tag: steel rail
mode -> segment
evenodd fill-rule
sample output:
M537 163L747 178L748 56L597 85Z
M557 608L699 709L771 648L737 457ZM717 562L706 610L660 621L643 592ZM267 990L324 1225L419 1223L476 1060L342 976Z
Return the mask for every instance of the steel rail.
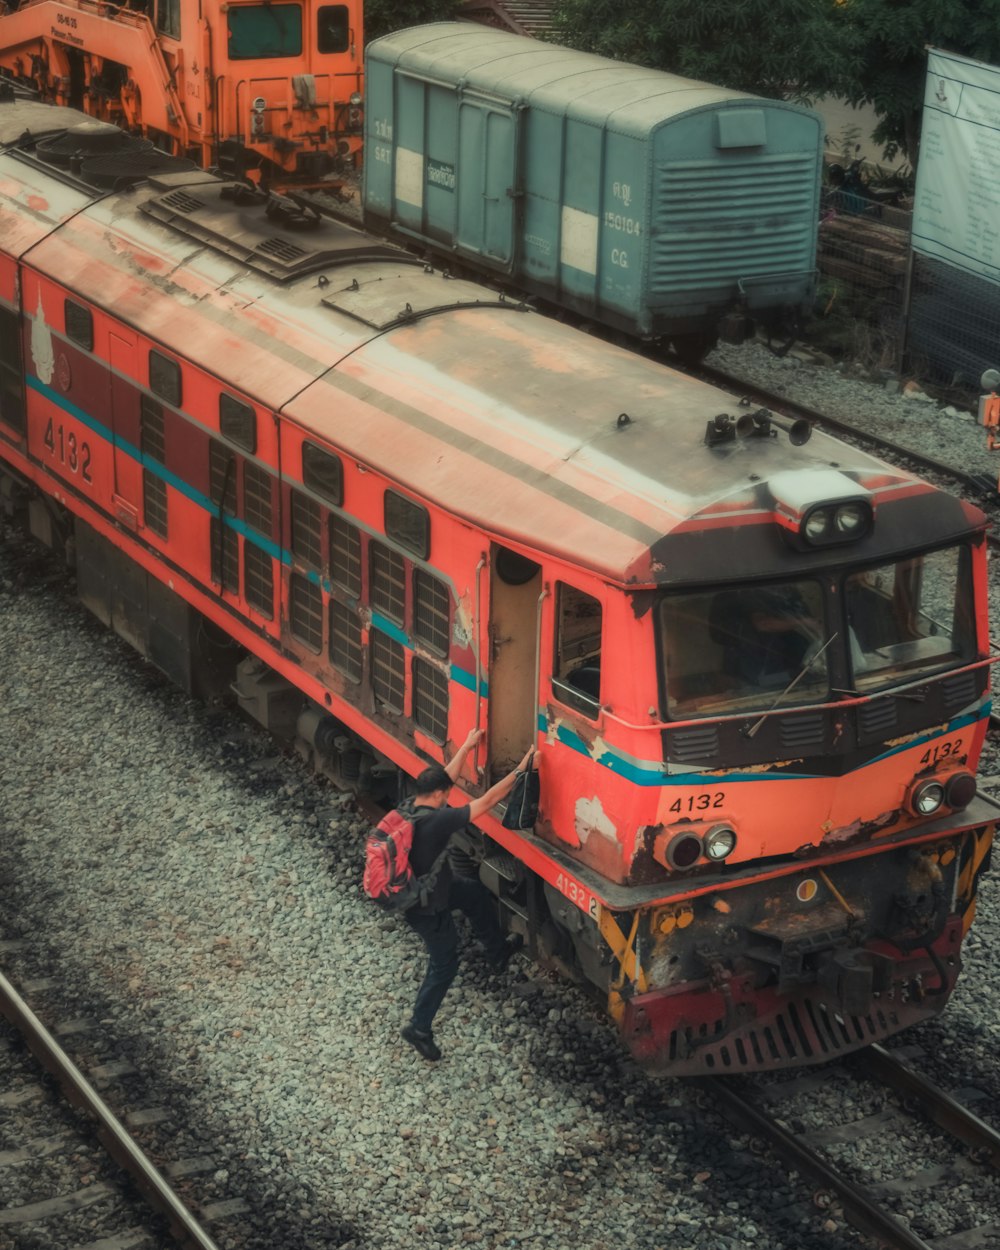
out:
M0 972L0 1011L21 1033L29 1048L46 1070L58 1080L70 1101L93 1115L99 1123L99 1136L107 1151L128 1173L151 1206L167 1218L172 1234L186 1247L196 1250L219 1250L218 1244L201 1227L165 1179L131 1138L129 1133L5 976Z
M837 1195L852 1225L874 1237L890 1250L933 1250L932 1246L903 1224L860 1187L836 1171L830 1162L775 1119L741 1096L732 1077L698 1077L698 1081L721 1107L727 1118L766 1141L793 1167Z
M879 449L907 459L927 470L958 481L968 488L982 494L984 490L983 481L975 475L908 448L842 420L816 410L784 396L773 393L737 377L707 366L699 366L693 375L746 396L762 406L781 415L793 414L823 428L828 428L870 444Z
M879 1044L873 1044L855 1055L854 1061L876 1079L900 1093L917 1099L919 1107L932 1121L952 1136L973 1148L986 1154L993 1168L1000 1170L1000 1133L917 1071L909 1064L893 1055Z

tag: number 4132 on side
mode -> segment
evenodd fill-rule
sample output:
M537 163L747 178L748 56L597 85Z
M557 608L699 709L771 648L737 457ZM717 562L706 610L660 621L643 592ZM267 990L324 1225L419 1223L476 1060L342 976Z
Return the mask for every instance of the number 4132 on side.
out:
M62 423L49 418L44 437L44 445L58 462L72 473L77 474L87 483L92 483L91 466L92 455L89 441L78 439L75 431L65 429Z

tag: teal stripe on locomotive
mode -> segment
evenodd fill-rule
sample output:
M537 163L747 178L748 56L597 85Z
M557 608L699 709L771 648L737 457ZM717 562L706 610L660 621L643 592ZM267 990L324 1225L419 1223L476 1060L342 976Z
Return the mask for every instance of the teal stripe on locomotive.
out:
M26 380L29 387L83 424L96 435L124 452L196 505L212 515L218 516L218 507L203 493L125 440L115 437L107 425L70 401L35 376L28 374ZM661 763L637 758L620 751L606 749L594 762L633 784L641 786L686 786L731 784L761 780L761 773L697 773L669 774ZM224 513L224 523L289 568L293 563L291 553L237 518ZM866 767L900 752L947 735L989 716L991 705L987 702L976 712L956 718L941 732L929 735L884 753L867 762ZM373 625L410 650L415 650L413 641L399 626L377 613L372 614ZM561 744L582 755L591 756L590 750L581 737L565 725L560 725L555 736ZM449 678L464 688L476 692L476 675L452 663ZM768 773L767 780L800 780L817 778L817 773ZM318 573L310 571L308 577L330 594L332 585ZM541 708L538 719L539 730L547 735L550 726ZM480 678L480 697L488 698L488 680Z
M107 424L72 402L34 375L26 374L26 385L82 424L98 437L123 452L187 499L214 517L219 517L218 505L188 482L126 440L114 434ZM292 553L237 517L224 512L222 519L226 525L285 566L293 567ZM403 630L387 619L373 613L373 624L410 650L415 650L413 641ZM476 688L476 675L452 663L449 677L464 688L474 692ZM313 569L306 574L310 580L328 593L332 593L332 584ZM480 697L488 698L488 681L480 678Z
M663 765L605 748L600 756L593 756L587 744L572 728L559 724L555 734L556 740L579 754L593 758L594 762L636 785L646 787L671 787L716 786L748 782L820 780L829 779L826 774L782 772L727 773L720 771L705 773L694 771L676 774L668 773ZM859 772L903 752L938 740L989 717L993 703L988 699L979 709L954 718L942 730L927 734L873 757L854 772ZM538 731L547 736L551 729L543 708L538 715Z

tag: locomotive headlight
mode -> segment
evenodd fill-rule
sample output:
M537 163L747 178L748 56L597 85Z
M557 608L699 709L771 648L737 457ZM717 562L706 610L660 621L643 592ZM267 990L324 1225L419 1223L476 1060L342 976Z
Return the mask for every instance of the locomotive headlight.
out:
M834 515L834 523L837 533L846 539L858 537L865 528L868 520L868 509L860 503L852 503L839 506Z
M359 107L362 103L363 98L361 93L357 91L350 93L349 102L352 107Z
M842 545L860 541L873 530L875 513L871 492L852 477L832 468L777 472L768 483L774 507L775 520L781 528L784 539L799 550Z
M945 789L941 782L934 780L927 780L917 784L910 793L909 804L911 809L917 816L927 816L932 815L940 809L945 800Z
M865 536L871 527L873 516L872 508L868 502L854 499L838 503L829 503L814 507L807 512L801 526L801 535L807 544L816 546L841 544L856 541Z
M959 772L948 778L945 789L945 801L950 808L957 811L965 808L971 803L977 792L977 782L975 776L968 772Z
M806 539L811 542L821 542L828 534L831 518L829 510L825 508L816 508L809 513L803 525L803 533Z
M702 855L702 842L699 837L689 832L676 835L670 842L666 850L666 860L671 868L682 870L692 867Z
M718 825L710 829L703 839L703 847L705 856L711 860L718 861L726 859L735 849L737 839L735 831L730 827L723 825Z

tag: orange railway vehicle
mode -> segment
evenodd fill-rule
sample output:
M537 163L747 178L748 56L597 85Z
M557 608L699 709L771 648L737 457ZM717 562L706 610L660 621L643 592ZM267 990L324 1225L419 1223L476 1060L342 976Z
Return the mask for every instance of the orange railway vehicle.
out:
M679 1075L805 1064L868 1044L941 1011L954 987L998 808L977 793L976 772L990 709L985 520L977 509L835 440L740 409L731 396L430 268L352 228L181 163L134 171L126 190L95 188L111 143L124 179L130 144L64 108L0 102L0 505L48 544L72 554L83 601L191 692L232 683L246 711L291 740L341 786L379 784L448 758L473 724L487 732L459 782L465 796L477 794L535 743L543 792L536 826L510 831L495 810L464 838L464 863L493 889L504 924L528 936L533 953L601 994L633 1054Z
M363 44L361 0L331 3L320 0L231 0L221 5L197 0L128 0L121 4L88 0L7 0L7 13L0 18L0 72L37 90L43 99L71 107L145 137L172 153L271 185L314 183L360 157L362 138Z

